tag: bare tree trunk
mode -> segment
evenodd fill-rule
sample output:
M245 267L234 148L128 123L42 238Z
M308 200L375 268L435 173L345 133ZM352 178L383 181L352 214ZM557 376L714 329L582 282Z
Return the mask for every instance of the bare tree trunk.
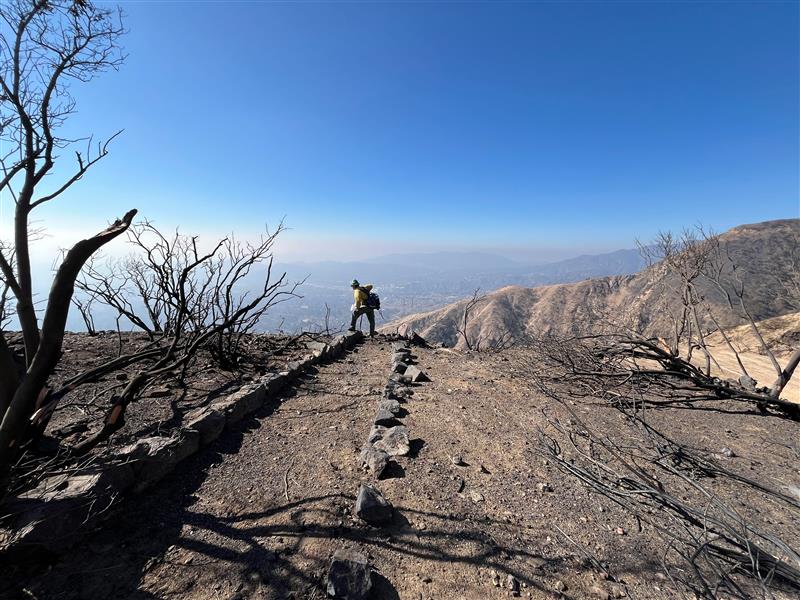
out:
M27 372L17 388L0 425L0 472L8 467L11 457L28 434L27 420L35 409L35 403L53 370L60 356L66 322L76 279L82 267L91 255L101 247L128 229L137 211L134 209L103 231L93 237L78 242L67 254L54 279L49 296L39 344Z
M5 337L0 330L0 415L4 415L11 402L18 383L17 367L12 353L6 342Z
M781 372L778 378L773 385L770 391L770 395L775 398L778 398L783 390L790 380L795 370L800 362L800 349L797 349L791 356L786 366Z

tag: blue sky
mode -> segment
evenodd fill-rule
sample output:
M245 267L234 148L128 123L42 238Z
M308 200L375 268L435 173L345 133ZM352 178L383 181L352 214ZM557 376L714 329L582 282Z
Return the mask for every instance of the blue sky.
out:
M474 248L536 258L632 246L634 239L700 222L722 230L741 223L798 216L798 111L799 93L798 2L641 2L431 3L343 3L125 2L127 60L122 69L75 90L80 113L68 124L71 132L106 136L124 127L109 156L69 194L39 214L54 237L97 227L133 206L155 222L214 237L232 230L246 236L284 217L291 229L282 248L286 258L352 258L362 253Z

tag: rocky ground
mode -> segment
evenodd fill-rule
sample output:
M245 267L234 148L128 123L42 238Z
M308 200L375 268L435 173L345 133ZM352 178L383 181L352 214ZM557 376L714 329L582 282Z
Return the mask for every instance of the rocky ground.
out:
M328 565L336 549L353 548L366 556L375 570L375 598L424 600L506 598L517 593L524 598L685 598L660 570L661 541L632 517L560 471L537 450L538 430L562 410L532 385L519 349L499 354L474 354L445 349L415 349L418 363L432 381L416 384L401 419L411 434L411 452L376 486L396 509L392 524L374 528L353 515L358 484L371 478L359 468L358 456L371 428L375 410L391 370L391 343L381 338L366 342L346 357L307 375L297 387L178 468L179 472L145 494L124 501L106 527L66 555L33 564L5 566L0 574L0 597L51 599L251 599L324 598ZM677 408L656 412L652 416L688 444L714 452L732 449L725 466L781 486L799 486L797 423L737 410L682 410ZM769 505L749 507L796 539L800 530L797 514ZM619 421L617 413L597 405L575 405L582 418L611 434Z

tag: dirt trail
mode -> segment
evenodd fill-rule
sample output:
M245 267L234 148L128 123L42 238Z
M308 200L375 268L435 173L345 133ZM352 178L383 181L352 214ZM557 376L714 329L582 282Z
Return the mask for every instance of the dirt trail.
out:
M503 355L466 355L444 349L417 349L417 361L433 381L416 386L403 418L412 439L412 452L379 488L397 510L395 522L387 528L371 528L352 514L358 483L370 478L359 469L357 457L370 429L376 406L390 372L390 344L381 340L367 342L342 360L322 367L304 379L294 393L266 407L239 432L227 433L204 453L186 461L181 473L147 494L125 502L109 526L53 565L43 578L40 570L6 573L5 591L11 579L31 592L27 597L11 591L9 597L60 599L108 598L247 599L324 598L326 570L335 549L352 546L368 556L377 573L377 599L460 599L509 598L506 580L511 575L521 583L521 597L611 597L660 598L673 596L660 575L657 554L646 534L637 534L635 522L557 471L534 450L543 410L551 410ZM745 455L750 442L716 435L713 443L725 443ZM613 583L586 558L589 554L606 564L618 581ZM592 407L579 407L588 415L598 411ZM781 430L762 433L780 438Z

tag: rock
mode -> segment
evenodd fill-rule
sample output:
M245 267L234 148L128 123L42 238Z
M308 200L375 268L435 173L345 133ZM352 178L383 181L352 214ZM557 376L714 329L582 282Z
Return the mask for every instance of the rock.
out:
M193 410L185 416L184 427L198 432L200 445L203 446L218 438L224 428L226 421L225 415L219 411L209 407Z
M407 455L410 451L410 446L407 427L400 425L388 428L380 426L374 426L370 433L368 440L377 450L381 450L385 452L390 456Z
M405 372L404 376L408 378L413 382L417 382L430 381L430 380L424 372L416 366L411 365L407 368Z
M396 421L396 415L389 411L379 407L379 408L374 419L374 424L382 426L392 426Z
M299 376L305 369L306 365L304 361L290 361L287 365L287 369L290 378L295 378Z
M198 450L200 442L200 433L190 430L185 430L181 433L170 437L155 437L143 438L119 451L119 456L131 462L136 477L135 492L140 492L154 484L173 470L178 463Z
M737 456L734 451L729 448L725 447L723 447L720 451L720 455L727 458L732 458Z
M473 502L477 503L485 501L484 500L484 496L478 492L474 490L470 492L470 496L473 501Z
M552 492L552 488L548 483L544 482L539 482L537 485L537 489L541 492L543 493L548 492Z
M490 575L492 583L495 587L500 587L501 581L500 577L496 571L491 569L490 574Z
M396 416L400 413L401 409L400 403L396 400L392 399L384 399L380 401L378 406L379 410L385 410Z
M362 468L366 468L372 472L376 478L380 477L388 465L390 457L385 451L375 449L372 445L368 445L361 451L360 458Z
M741 386L747 390L756 391L757 381L750 377L746 375L742 375L738 380Z
M120 372L115 374L115 379L118 381L126 381L128 378L128 374L124 372Z
M384 389L384 397L389 399L400 400L408 400L413 394L413 390L400 384L395 381L390 381Z
M329 570L327 582L327 592L329 596L343 600L367 600L372 589L371 572L366 556L352 550L340 549L335 552Z
M229 426L239 422L246 415L253 412L262 406L266 398L266 392L265 388L261 383L257 383L243 387L238 391L226 397L216 401L210 405L211 408L225 414L226 420L226 424Z
M399 353L410 354L411 350L402 342L393 342L391 345L392 353Z
M342 337L344 340L345 347L350 348L354 347L357 343L363 340L364 336L361 331L355 331L353 332L346 332Z
M389 379L400 384L407 385L413 382L412 381L411 377L405 374L393 373ZM416 368L415 366L410 368ZM408 369L405 370L408 371Z
M392 354L392 363L396 363L400 362L401 363L410 364L411 362L410 354L399 352Z
M316 341L306 342L306 348L314 352L319 352L321 356L327 354L329 347L327 343Z
M131 464L99 464L93 470L72 476L58 475L44 479L36 487L21 494L16 498L6 498L4 502L5 514L14 515L9 536L0 535L0 552L11 554L15 551L30 552L41 549L50 552L61 552L67 549L82 532L93 527L99 519L108 514L108 510L118 498L134 484L134 472Z
M506 580L506 586L509 590L512 596L520 596L520 583L514 576L509 574Z
M562 592L567 590L568 586L562 580L558 580L554 583L553 588L557 591Z
M428 347L428 344L424 338L415 332L412 332L409 336L408 340L410 345L421 347Z
M376 488L371 485L362 482L359 490L355 506L355 514L364 521L373 525L382 525L391 522L393 515L393 507L382 495Z
M618 535L625 535L626 532L624 528L620 527L618 527L615 529L615 533Z
M407 369L407 365L405 363L399 362L393 364L392 371L394 373L403 374L405 373Z
M456 466L465 466L463 459L460 455L454 455L450 457L451 462Z
M287 383L287 376L277 373L269 373L271 374L266 374L261 378L260 383L265 389L265 397L277 393L285 387Z

